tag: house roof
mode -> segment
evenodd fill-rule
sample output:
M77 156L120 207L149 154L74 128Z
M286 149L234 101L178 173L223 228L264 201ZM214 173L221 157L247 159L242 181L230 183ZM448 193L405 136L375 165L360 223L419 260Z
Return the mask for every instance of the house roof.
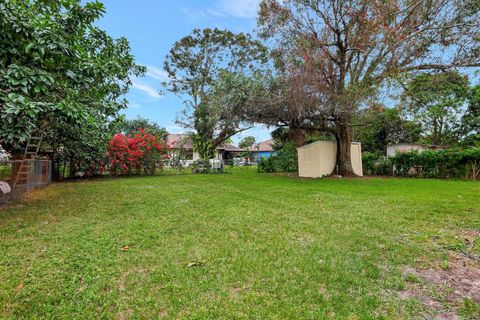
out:
M245 149L243 149L231 144L224 144L218 147L217 146L217 150L222 150L232 152L238 152L245 151Z
M173 149L193 149L193 141L188 135L184 134L171 134L169 133L167 137L167 142L169 146Z
M415 146L429 148L442 148L445 146L429 144L410 143L397 143L395 144L390 144L386 147L394 147L403 145L408 146Z
M173 149L180 149L193 150L193 141L191 137L190 137L186 134L168 134L167 139L168 145ZM230 144L223 144L219 146L218 145L217 150L222 150L232 152L240 152L245 150L237 147L237 146Z
M257 152L272 152L273 150L274 139L270 139L258 143L258 144L250 146L248 149L250 151Z

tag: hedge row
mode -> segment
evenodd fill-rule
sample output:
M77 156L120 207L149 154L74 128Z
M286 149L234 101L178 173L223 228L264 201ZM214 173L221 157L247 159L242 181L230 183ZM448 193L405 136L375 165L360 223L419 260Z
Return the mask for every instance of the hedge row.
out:
M450 149L438 151L410 152L401 152L390 158L393 168L395 174L401 176L413 176L431 178L464 178L476 180L480 177L480 148L472 148L464 150L458 149Z
M392 167L392 163L389 158L387 158L379 153L363 152L362 155L363 171L365 175L382 175L380 176L392 175L393 172Z
M450 149L438 151L425 151L420 153L416 151L398 153L394 156L388 158L380 157L376 154L366 152L362 155L365 174L372 175L385 175L410 176L428 178L463 178L476 180L480 178L480 148L463 149Z

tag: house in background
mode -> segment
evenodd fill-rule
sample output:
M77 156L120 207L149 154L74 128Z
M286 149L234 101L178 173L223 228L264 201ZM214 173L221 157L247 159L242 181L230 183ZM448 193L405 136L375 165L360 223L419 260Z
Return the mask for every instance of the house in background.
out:
M241 154L245 152L245 149L243 149L231 144L222 144L221 146L217 147L217 152L219 156L218 158L221 159L227 160L235 158L241 156Z
M199 153L194 150L193 145L193 139L186 134L168 134L167 139L168 144L171 148L171 156L179 157L185 160L195 161L200 159ZM217 146L215 159L223 159L225 160L232 159L239 156L245 150L231 144L224 144Z
M248 148L249 153L253 156L250 157L255 160L259 161L262 157L267 158L274 154L275 153L273 148L274 142L273 138L265 141L263 141L253 145Z
M445 148L444 147L436 145L421 144L407 143L400 143L396 144L389 145L388 144L386 153L387 157L389 157L393 156L398 152L404 152L417 151L421 153L422 152L428 150L442 150Z
M198 152L194 152L193 147L193 141L188 135L184 134L171 134L169 133L167 137L167 142L171 149L170 155L174 157L179 157L186 160L191 160L195 161L200 159Z

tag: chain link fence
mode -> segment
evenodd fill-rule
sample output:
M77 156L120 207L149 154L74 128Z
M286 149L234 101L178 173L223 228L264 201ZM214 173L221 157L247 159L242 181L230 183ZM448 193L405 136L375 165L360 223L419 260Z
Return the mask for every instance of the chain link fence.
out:
M52 180L52 163L50 160L32 159L27 159L23 160L8 160L0 161L0 205L4 204L10 201L21 198L26 193L35 189L47 186Z

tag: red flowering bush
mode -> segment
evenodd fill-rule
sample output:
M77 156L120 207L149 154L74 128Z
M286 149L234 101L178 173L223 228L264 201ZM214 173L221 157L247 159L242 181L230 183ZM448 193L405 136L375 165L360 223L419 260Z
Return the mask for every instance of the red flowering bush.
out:
M162 166L162 160L169 158L168 152L169 147L164 139L154 135L147 133L141 128L132 136L119 133L112 137L108 146L108 154L110 165L110 169L111 173L124 175L134 173L139 174L143 171L146 175L153 175L157 166Z

